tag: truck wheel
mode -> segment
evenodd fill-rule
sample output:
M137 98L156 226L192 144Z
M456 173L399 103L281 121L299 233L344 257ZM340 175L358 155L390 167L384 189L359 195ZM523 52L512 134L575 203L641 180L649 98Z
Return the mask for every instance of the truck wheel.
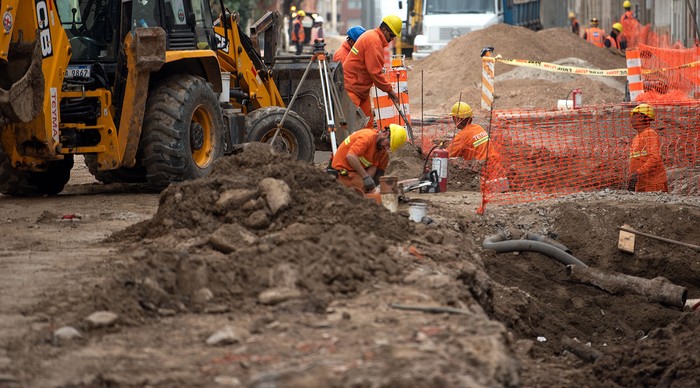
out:
M97 157L94 155L85 155L85 163L90 173L99 181L105 184L116 183L143 183L147 182L146 171L142 166L138 165L132 168L120 168L112 170L98 170L97 161Z
M286 118L283 126L275 139L275 144L271 147L280 152L285 152L291 154L295 159L299 160L313 162L315 149L313 138L310 128L303 118L293 111L290 111ZM254 111L246 116L246 126L248 131L247 138L248 142L258 141L259 142L270 143L275 134L278 124L284 115L286 109L281 107L266 107Z
M55 195L62 191L65 185L70 180L70 171L73 166L73 155L66 155L63 160L48 162L48 171L42 172L36 172L19 170L13 167L11 160L0 146L0 192L5 195L22 196Z
M191 75L180 75L163 80L149 95L146 106L140 146L141 163L145 168L148 182L158 185L162 185L172 182L199 178L208 175L214 161L223 155L224 141L224 133L223 114L216 95L211 86L203 78Z

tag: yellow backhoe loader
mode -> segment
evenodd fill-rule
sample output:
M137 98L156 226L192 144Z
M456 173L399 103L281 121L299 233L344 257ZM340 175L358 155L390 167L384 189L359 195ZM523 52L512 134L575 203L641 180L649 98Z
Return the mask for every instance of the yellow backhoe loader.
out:
M2 0L3 30L0 34L0 194L21 196L58 194L69 180L74 155L83 155L90 172L101 182L149 183L157 186L207 175L215 159L234 151L235 145L246 142L276 140L273 146L302 160L312 160L316 146L328 144L323 110L317 78L311 77L278 132L278 124L301 76L298 68L309 63L278 59L274 48L280 26L280 13L270 12L254 25L252 40L239 26L237 13L228 11L213 18L208 0ZM363 126L365 118L355 109L347 109L342 129L349 133ZM342 72L332 77L342 101L336 109L352 108L342 87ZM275 79L285 86L285 93L280 92Z

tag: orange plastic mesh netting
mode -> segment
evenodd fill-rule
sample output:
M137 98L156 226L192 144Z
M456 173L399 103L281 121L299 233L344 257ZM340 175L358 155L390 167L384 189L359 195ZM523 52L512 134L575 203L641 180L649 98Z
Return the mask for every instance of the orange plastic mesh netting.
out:
M509 190L505 192L496 192L482 179L482 193L484 205L523 203L583 191L596 191L604 189L622 190L627 188L629 176L630 144L636 132L630 125L629 112L636 104L617 104L619 105L592 106L573 111L511 110L494 111L491 129L491 141L502 157L501 163L507 170ZM700 180L700 103L693 101L655 106L656 119L651 126L660 134L662 159L667 172L670 192L679 195L698 195ZM485 175L493 174L494 163L487 163Z
M662 48L642 44L638 46L642 68L642 77L644 92L635 101L653 102L672 101L679 101L700 98L700 47L686 49L678 48Z

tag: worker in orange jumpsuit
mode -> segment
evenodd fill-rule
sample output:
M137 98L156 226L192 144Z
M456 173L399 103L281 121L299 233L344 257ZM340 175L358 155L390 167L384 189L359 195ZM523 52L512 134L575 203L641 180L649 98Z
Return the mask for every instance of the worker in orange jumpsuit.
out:
M570 25L572 30L572 33L577 34L575 35L580 36L580 25L578 21L574 12L569 12L568 17L570 21Z
M668 186L667 177L660 150L660 141L658 133L651 127L651 123L655 118L655 113L653 108L649 105L643 103L638 105L630 111L630 117L631 125L637 132L632 141L630 152L630 171L631 175L629 180L628 187L628 191L648 192L657 191L664 192L668 192Z
M398 101L391 84L387 81L383 72L384 62L384 50L393 39L400 34L402 27L402 21L398 16L390 15L383 18L381 24L378 28L367 31L360 36L343 63L345 88L354 104L363 110L366 116L370 118L370 122L374 122L371 108L370 89L372 85L386 93L394 101Z
M345 41L338 50L334 54L333 61L342 63L347 56L354 45L361 35L365 32L365 28L361 26L357 25L352 27L347 30L347 37Z
M625 11L620 19L620 23L622 24L624 32L623 35L628 44L629 47L636 47L638 38L637 34L639 33L640 25L632 10L632 3L628 0L623 1L623 7Z
M331 164L333 170L337 171L339 182L345 186L366 193L374 191L379 179L383 174L388 164L388 151L394 152L407 141L407 133L405 128L396 124L390 124L389 129L378 131L370 128L362 129L351 134L341 143L332 159Z
M303 49L303 45L305 40L305 31L302 22L303 19L306 15L303 10L299 10L293 23L292 34L291 41L295 44L296 48L295 55L300 55Z
M604 47L604 39L605 33L602 29L598 28L599 22L598 18L592 18L590 22L590 27L584 30L583 39L599 47Z
M502 159L500 154L494 148L490 143L488 133L479 124L473 124L473 112L471 107L465 102L456 102L451 109L451 114L454 124L460 131L453 139L448 149L449 157L461 157L468 161L476 161L476 163L472 163L472 168L480 173L488 157L489 169L488 167L489 175L484 177L485 181L491 182L492 180L505 177L506 173L501 163ZM501 188L497 191L506 191Z

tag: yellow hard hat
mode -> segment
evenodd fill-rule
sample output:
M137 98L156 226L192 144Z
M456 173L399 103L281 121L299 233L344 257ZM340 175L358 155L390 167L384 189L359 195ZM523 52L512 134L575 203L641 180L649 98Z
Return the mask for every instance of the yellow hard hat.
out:
M303 10L299 10L297 13L297 16L304 17L306 16L306 14Z
M399 148L406 142L407 138L407 132L405 127L395 124L389 124L390 136L390 148L393 153Z
M400 35L402 28L402 21L398 16L394 15L386 15L382 20L383 24L384 22L396 36Z
M455 116L459 118L468 118L472 117L473 113L472 108L467 103L463 102L458 102L453 105L453 106L451 110L451 116Z
M297 10L297 7L293 5L290 7L290 11L294 12L295 11Z
M625 0L623 3L623 8L631 8L632 5L630 1L629 0Z
M649 104L643 103L636 106L636 107L631 110L630 115L632 115L635 113L643 114L651 119L655 119L655 113L653 108Z
M592 25L598 25L599 23L599 19L594 17L590 21Z
M572 19L576 17L576 14L573 12L569 12L568 17L570 19Z
M617 22L612 25L612 28L618 30L620 32L622 32L623 28L623 25L621 23Z

